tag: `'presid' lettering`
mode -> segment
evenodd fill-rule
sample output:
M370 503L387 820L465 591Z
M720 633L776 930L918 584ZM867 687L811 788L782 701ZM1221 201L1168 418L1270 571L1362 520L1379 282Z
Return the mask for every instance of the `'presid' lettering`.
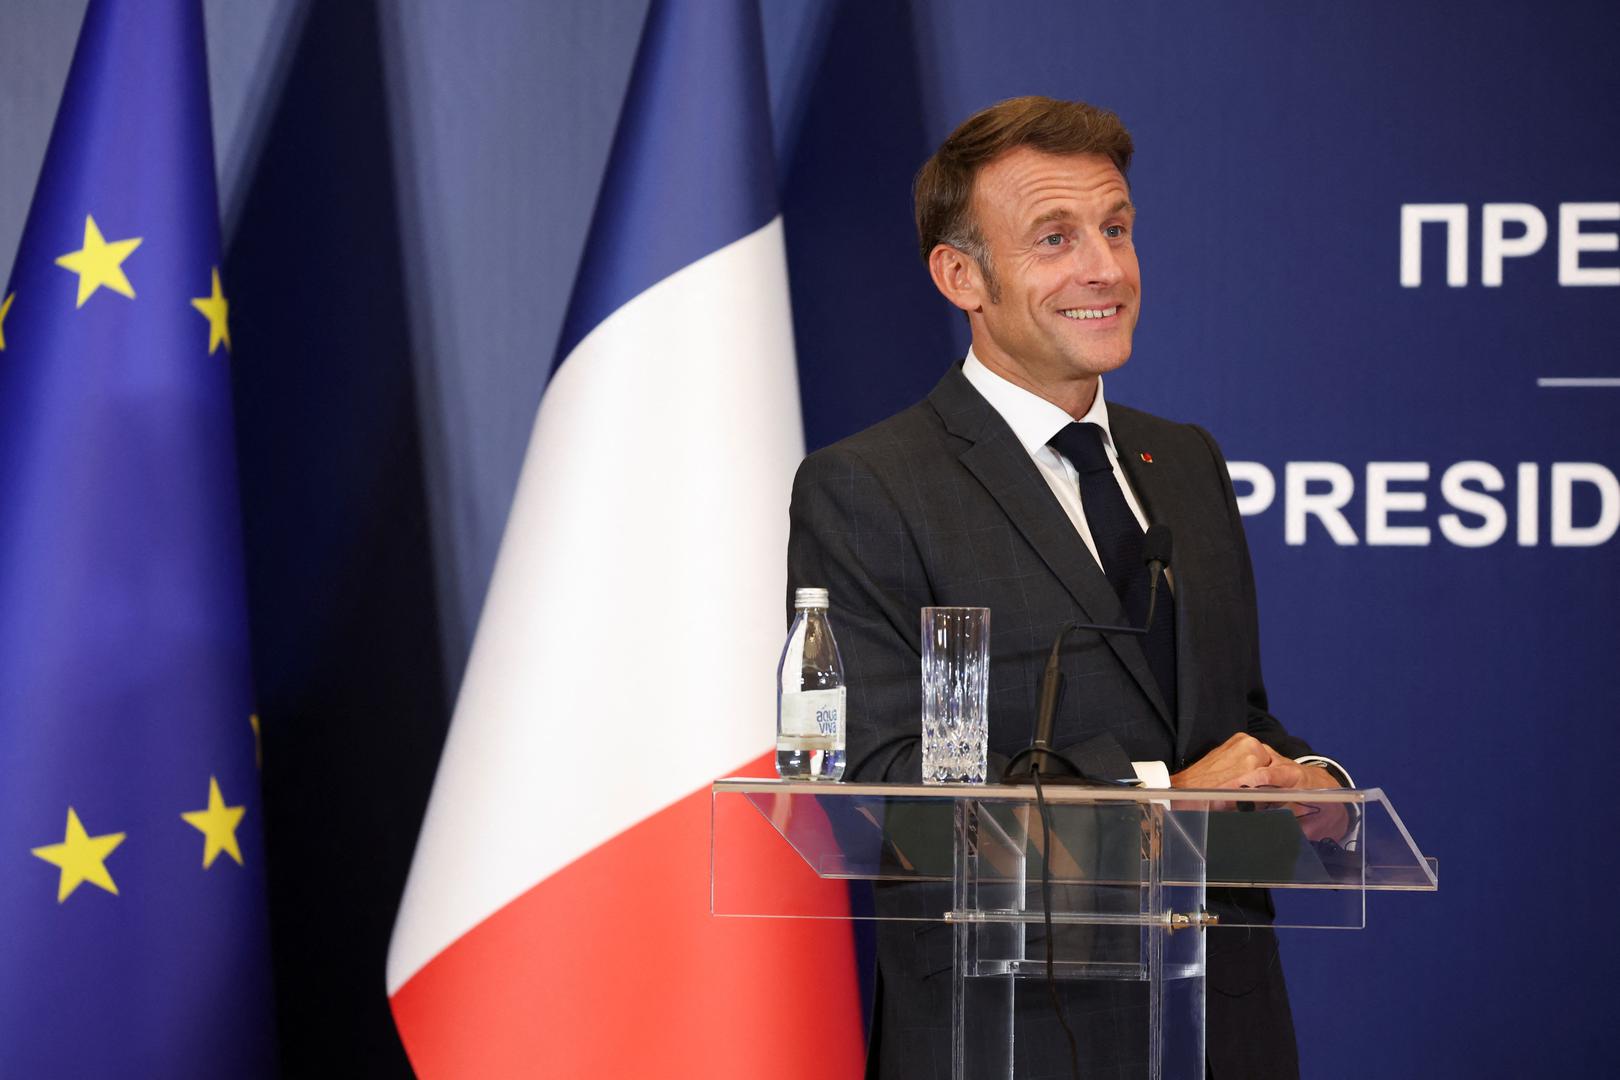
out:
M1431 463L1420 461L1372 461L1364 464L1360 488L1350 467L1335 461L1298 461L1284 464L1282 512L1285 542L1295 547L1325 536L1339 546L1430 546L1437 530L1442 540L1459 547L1486 547L1504 541L1512 524L1515 543L1526 548L1541 544L1543 474L1547 493L1547 544L1554 547L1590 547L1608 543L1620 528L1620 480L1608 466L1594 462L1517 463L1511 495L1504 471L1490 462L1472 460L1453 463L1440 474L1436 501ZM1230 461L1229 466L1240 512L1246 517L1262 516L1276 504L1278 485L1274 470L1260 462ZM1361 532L1352 524L1353 506L1359 499Z

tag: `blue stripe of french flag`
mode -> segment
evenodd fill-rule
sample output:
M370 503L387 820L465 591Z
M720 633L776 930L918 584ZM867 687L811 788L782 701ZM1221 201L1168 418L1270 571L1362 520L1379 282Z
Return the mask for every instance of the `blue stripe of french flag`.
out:
M861 1025L848 931L842 923L714 919L708 912L709 781L723 774L770 771L775 667L782 637L788 489L803 448L781 219L777 205L759 19L754 0L654 0L645 28L553 371L538 414L391 942L386 989L412 1064L420 1076L856 1076L861 1068ZM813 971L788 958L817 956Z

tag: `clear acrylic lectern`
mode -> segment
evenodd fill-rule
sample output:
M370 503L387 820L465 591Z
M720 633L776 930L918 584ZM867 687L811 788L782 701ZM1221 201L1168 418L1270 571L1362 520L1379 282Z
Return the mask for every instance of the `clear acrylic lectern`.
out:
M1421 853L1380 789L1244 792L1045 786L1045 827L1032 787L834 783L731 778L712 785L711 907L716 916L877 919L915 922L919 965L950 971L953 1075L960 1080L1017 1076L1018 1039L1041 1027L1044 1042L1060 1031L1046 981L1053 979L1079 1049L1083 1075L1098 1074L1199 1080L1204 1074L1204 927L1244 925L1253 906L1225 902L1237 888L1271 888L1277 915L1264 922L1279 927L1358 928L1365 926L1365 897L1369 891L1434 891L1438 865ZM855 915L839 880L873 882L872 910ZM784 843L796 854L762 870L757 852Z

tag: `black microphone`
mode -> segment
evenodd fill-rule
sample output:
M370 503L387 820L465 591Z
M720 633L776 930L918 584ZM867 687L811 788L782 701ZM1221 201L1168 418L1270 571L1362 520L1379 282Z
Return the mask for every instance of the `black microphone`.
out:
M1148 606L1144 626L1137 627L1089 623L1071 623L1064 627L1054 639L1043 675L1034 740L1031 745L1013 758L1004 774L1004 783L1025 783L1036 773L1045 778L1073 782L1108 783L1112 781L1085 777L1080 770L1051 747L1056 707L1061 678L1059 659L1062 645L1071 632L1084 630L1146 636L1151 629L1161 577L1170 562L1173 544L1171 530L1166 526L1156 522L1145 531L1141 555L1150 575Z
M1151 630L1161 576L1170 563L1173 544L1172 534L1168 527L1159 522L1148 527L1144 535L1142 552L1144 561L1150 574L1149 599L1144 626L1140 632L1144 636Z

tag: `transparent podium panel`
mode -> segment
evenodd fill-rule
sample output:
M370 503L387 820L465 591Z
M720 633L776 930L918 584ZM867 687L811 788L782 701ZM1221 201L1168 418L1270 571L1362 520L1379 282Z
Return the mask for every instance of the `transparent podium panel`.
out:
M1071 1037L1082 1075L1196 1079L1204 1075L1204 961L1208 927L1271 925L1360 928L1368 891L1427 891L1437 888L1437 865L1422 855L1381 791L1372 789L1311 792L1159 790L1046 785L1044 812L1032 786L843 784L734 778L713 785L712 911L722 917L873 918L896 924L940 924L937 931L882 929L879 935L904 933L921 971L949 971L953 1076L1010 1077L1053 1069L1053 1047L1062 1047L1056 1070L1066 1071ZM840 882L869 882L870 897L852 905ZM1278 917L1268 918L1261 892L1270 888ZM761 851L777 850L767 867Z
M1104 845L1098 836L1122 828L1124 805L1158 806L1183 839L1165 846L1165 882L1204 885L1212 889L1270 888L1278 915L1266 924L1280 927L1363 928L1366 892L1433 891L1438 888L1438 862L1422 854L1386 796L1377 788L1297 792L1271 790L1205 791L1186 789L1092 788L1047 785L1046 794L1057 839L1052 867L1055 881L1084 874L1094 883L1118 877L1124 864L1117 836ZM980 860L985 871L1042 864L1026 820L1036 803L1033 788L1008 786L851 784L730 778L713 786L712 909L717 916L850 917L803 905L802 890L775 889L757 879L754 864L734 858L759 843L756 833L787 844L798 856L797 874L826 879L951 883L959 836L955 808L962 801L979 807L1001 837ZM944 920L952 906L946 894L930 893L934 899L879 918ZM1017 837L1026 839L1024 856L1013 857Z
M1203 937L1196 930L1205 914L1202 874L1203 820L1202 812L1174 813L1166 804L1146 801L1068 802L1050 798L1044 821L1037 804L1022 799L957 802L955 850L963 852L946 919L954 925L953 1060L962 1062L965 1077L1017 1076L1046 1070L1027 1058L1030 1046L1066 1046L1072 1033L1081 1075L1200 1076L1203 1062Z
M1242 799L1233 800L1230 793L1206 803L1207 839L1204 881L1210 890L1269 889L1274 915L1258 918L1258 909L1222 910L1222 926L1261 924L1287 928L1360 929L1365 927L1367 893L1433 891L1438 888L1438 862L1422 855L1391 803L1379 788L1311 792L1245 791ZM1186 797L1208 798L1211 793L1175 792L1176 806L1195 806Z

